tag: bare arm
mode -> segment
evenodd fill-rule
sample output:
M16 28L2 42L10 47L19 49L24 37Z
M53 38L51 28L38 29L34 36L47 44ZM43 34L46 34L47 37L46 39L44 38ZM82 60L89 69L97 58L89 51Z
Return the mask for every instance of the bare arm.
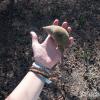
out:
M7 96L9 97L5 100L37 100L40 93L44 85L44 83L32 72L28 72L21 82L20 83L13 91L10 95L11 96Z

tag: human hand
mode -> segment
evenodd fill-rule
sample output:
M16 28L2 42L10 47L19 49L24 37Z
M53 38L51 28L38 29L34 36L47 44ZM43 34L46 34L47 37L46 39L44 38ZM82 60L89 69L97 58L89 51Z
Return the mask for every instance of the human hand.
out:
M47 37L43 42L43 43L40 44L38 41L38 38L35 32L31 31L30 33L32 36L32 47L34 54L35 62L44 66L45 67L49 68L50 69L56 64L61 61L61 53L59 49L58 50L57 45L50 35L49 33ZM68 27L68 23L67 22L63 22L62 25L63 29L64 28L69 32L71 32L71 27ZM73 43L73 37L69 37L69 42L68 46L71 46ZM56 20L52 23L55 25L58 25L59 24L59 20L58 19L54 19Z

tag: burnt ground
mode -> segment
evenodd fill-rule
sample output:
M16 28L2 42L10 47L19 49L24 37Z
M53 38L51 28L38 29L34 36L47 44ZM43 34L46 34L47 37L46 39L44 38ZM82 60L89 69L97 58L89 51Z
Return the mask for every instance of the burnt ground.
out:
M34 60L31 46L31 37L29 33L30 30L34 30L38 34L40 43L42 41L43 41L46 36L40 30L42 26L48 25L52 23L55 18L59 18L60 22L67 21L69 22L70 26L72 26L73 31L71 34L75 39L75 41L74 45L65 52L63 66L59 65L57 65L53 73L59 74L55 77L55 79L53 83L49 85L45 85L40 97L39 100L100 100L100 1L98 0L43 0L1 0L0 3L0 100L4 100L5 97L11 93L11 92L18 84L27 72L29 68Z

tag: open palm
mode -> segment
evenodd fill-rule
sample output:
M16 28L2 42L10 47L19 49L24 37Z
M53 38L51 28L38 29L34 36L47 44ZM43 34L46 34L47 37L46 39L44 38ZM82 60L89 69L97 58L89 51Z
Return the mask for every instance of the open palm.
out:
M38 38L35 32L30 32L32 36L32 47L34 54L35 62L37 62L37 63L42 65L50 69L61 60L61 53L57 47L57 45L50 35L49 33L46 39L45 39L43 43L40 44L38 41ZM68 23L67 22L63 22L62 27L64 28L69 32L71 32L71 27L68 27ZM69 37L69 46L72 45L73 41L73 37ZM59 20L57 18L53 23L54 25L58 25L59 24Z

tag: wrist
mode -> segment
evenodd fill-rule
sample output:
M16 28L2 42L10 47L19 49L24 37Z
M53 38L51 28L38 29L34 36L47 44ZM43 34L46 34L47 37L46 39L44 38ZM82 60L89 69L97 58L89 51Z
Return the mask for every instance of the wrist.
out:
M39 83L45 84L45 82L40 79L39 75L38 75L31 71L28 72L28 73L32 78L33 79L37 80L36 81L36 84L38 80Z
M48 73L50 73L50 69L47 69L49 68L45 66L36 62L33 62L32 67L40 68L41 69L47 72Z
M50 80L49 79L51 75L50 72L50 70L43 66L34 62L32 65L32 67L28 70L36 74L38 77L39 78L45 83L49 84L53 82Z
M55 64L52 64L54 63L50 60L48 60L45 58L46 59L41 58L39 59L35 59L35 62L38 64L43 66L48 69L52 69Z

